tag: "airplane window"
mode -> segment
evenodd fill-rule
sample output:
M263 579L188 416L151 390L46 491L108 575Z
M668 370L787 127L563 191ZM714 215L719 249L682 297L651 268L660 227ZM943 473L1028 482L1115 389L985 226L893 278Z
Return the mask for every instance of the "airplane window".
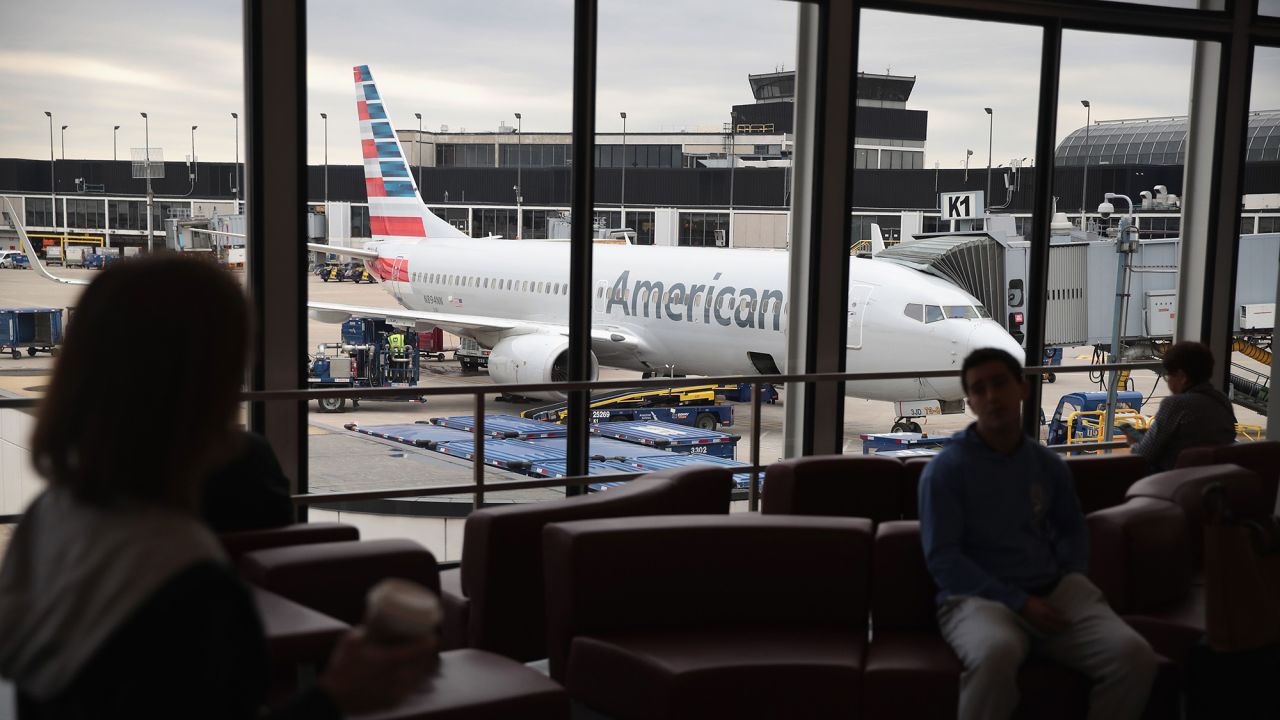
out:
M597 299L602 299L603 297L603 291L604 291L603 287L601 287L597 289Z
M731 296L727 298L726 306L728 310L733 310L735 305L735 298Z
M908 317L919 322L924 322L922 304L910 303L905 306L904 314Z
M552 284L548 282L549 283L545 283L545 294L552 294L553 289Z
M568 294L569 284L567 283L562 286L562 295L566 295Z
M485 277L483 285L486 290L489 286L489 279Z
M980 318L989 319L992 317L989 311L982 305L977 305L976 309Z
M559 283L555 283L553 287L553 292L555 294L559 294L560 292L560 285ZM552 290L552 288L549 288L549 290Z
M699 292L694 295L694 306L701 306L703 302L703 292Z
M925 309L926 310L925 321L927 323L931 323L943 320L944 316L942 310L939 306L928 305Z
M527 292L529 288L528 287L529 284L528 281L523 281L521 285L521 292Z
M966 305L960 305L958 306L945 306L944 310L947 318L952 319L978 319L978 312L972 306Z
M650 296L650 291L646 289L640 294L639 299L640 304L647 304Z

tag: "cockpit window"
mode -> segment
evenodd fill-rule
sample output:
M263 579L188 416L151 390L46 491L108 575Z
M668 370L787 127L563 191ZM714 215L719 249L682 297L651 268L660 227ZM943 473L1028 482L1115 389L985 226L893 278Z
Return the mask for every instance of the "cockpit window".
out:
M980 318L987 319L991 319L991 315L989 311L982 305L977 305L976 309Z
M945 315L949 319L976 319L979 317L977 312L972 306L966 305L957 305L953 306L944 306Z
M943 311L941 307L932 305L925 306L925 323L931 323L936 322L944 319Z
M906 305L904 312L906 316L918 322L923 322L923 307L921 304L911 303Z

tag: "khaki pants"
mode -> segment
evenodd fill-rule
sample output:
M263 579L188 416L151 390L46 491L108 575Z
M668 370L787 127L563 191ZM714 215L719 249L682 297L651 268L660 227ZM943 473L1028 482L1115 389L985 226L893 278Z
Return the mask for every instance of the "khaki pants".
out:
M958 716L961 720L1010 718L1018 703L1017 673L1025 658L1032 653L1082 672L1093 680L1089 716L1091 720L1139 718L1143 712L1156 671L1156 655L1147 642L1113 612L1103 598L1100 590L1081 574L1066 575L1046 600L1067 617L1071 625L1061 633L1049 637L1032 628L1022 617L1001 603L977 597L955 597L944 603L937 613L941 632L966 667L961 677Z

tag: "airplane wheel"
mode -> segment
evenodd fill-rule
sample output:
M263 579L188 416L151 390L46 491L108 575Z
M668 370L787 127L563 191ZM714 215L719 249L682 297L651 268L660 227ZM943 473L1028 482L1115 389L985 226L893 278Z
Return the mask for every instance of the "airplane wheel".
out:
M891 432L911 432L909 423L899 422L895 422L892 427Z
M707 413L702 413L697 416L695 422L695 426L699 429L707 431L714 430L718 427L718 420L714 415Z
M345 398L323 398L316 401L319 407L322 412L333 413L342 412L345 406Z

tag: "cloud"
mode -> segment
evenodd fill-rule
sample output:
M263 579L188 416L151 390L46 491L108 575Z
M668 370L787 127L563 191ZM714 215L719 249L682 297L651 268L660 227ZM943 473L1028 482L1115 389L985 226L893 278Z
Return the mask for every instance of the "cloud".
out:
M0 156L47 157L50 131L41 110L54 111L57 125L67 124L67 157L111 157L112 125L120 124L119 147L142 147L141 110L151 114L151 142L176 160L190 152L190 125L198 125L198 152L205 159L230 160L234 153L232 112L243 112L242 5L236 0L116 0L62 0L51 5L0 3L0 60L10 71L0 78ZM572 1L383 0L354 8L344 0L313 0L308 3L308 150L310 162L320 163L326 151L320 111L328 113L328 154L331 164L359 161L350 67L369 63L397 127L416 127L415 112L423 114L423 127L492 131L521 111L526 132L571 130L574 8ZM798 5L784 0L652 0L646 3L601 0L599 17L597 123L603 132L620 130L619 111L627 111L629 132L719 128L733 105L752 102L746 75L795 67ZM909 107L929 111L928 163L960 165L966 148L985 154L989 121L982 107L994 107L993 162L1033 154L1038 102L1041 31L1031 27L864 10L859 48L859 69L918 77ZM1093 120L1186 113L1191 41L1068 31L1064 36L1058 139L1084 123L1080 97L1094 102ZM1259 48L1252 107L1280 107L1280 50Z

